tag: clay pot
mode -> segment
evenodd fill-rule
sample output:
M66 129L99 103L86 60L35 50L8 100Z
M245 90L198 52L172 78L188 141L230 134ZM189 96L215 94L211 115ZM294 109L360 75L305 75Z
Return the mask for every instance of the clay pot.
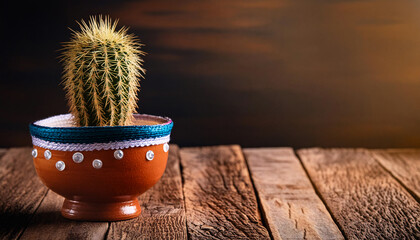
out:
M137 197L153 186L161 177L166 167L169 147L168 142L173 123L169 118L135 114L135 126L89 127L74 127L73 117L69 114L52 117L32 123L30 127L34 148L32 152L35 168L39 177L48 188L65 198L61 212L64 217L77 220L106 221L124 220L136 217L140 214L141 210Z

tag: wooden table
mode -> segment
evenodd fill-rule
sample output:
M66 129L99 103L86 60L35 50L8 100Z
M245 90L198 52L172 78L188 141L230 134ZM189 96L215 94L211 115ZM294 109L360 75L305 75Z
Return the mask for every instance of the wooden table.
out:
M0 177L1 181L0 216L0 238L7 239L150 239L306 239L420 239L420 149L367 150L363 149L304 149L296 151L290 148L270 148L242 149L238 146L223 146L192 148L180 148L172 144L166 172L158 184L140 197L142 208L141 216L132 220L116 222L77 222L62 218L59 212L63 199L45 187L37 177L32 163L31 148L0 149Z

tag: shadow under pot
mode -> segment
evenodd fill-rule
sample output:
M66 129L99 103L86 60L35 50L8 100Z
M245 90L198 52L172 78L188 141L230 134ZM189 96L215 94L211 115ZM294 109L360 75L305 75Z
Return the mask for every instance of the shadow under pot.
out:
M165 171L168 156L170 135L173 124L172 120L168 118L146 115L134 114L134 126L75 127L73 116L69 114L55 116L29 124L34 147L32 154L36 171L39 177L48 188L65 198L61 212L64 217L77 220L104 221L113 221L129 219L140 215L141 210L137 197L156 184Z

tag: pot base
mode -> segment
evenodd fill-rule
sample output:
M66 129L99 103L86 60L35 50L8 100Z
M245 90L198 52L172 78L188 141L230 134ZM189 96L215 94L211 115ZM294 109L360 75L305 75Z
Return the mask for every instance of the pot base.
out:
M69 219L76 220L99 221L114 221L125 220L133 218L139 216L141 212L141 208L136 197L135 199L127 201L121 202L92 202L80 201L65 199L63 205L61 212L62 216Z

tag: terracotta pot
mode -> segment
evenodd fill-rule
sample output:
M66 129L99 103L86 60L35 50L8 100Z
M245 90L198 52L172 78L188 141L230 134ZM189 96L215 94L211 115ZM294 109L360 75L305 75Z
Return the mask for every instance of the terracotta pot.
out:
M130 219L138 216L141 211L137 197L153 186L161 177L166 167L169 147L168 142L173 123L169 118L135 114L135 125L131 126L93 127L74 127L73 117L69 114L52 117L32 123L30 127L34 148L32 152L35 168L40 178L47 187L65 198L61 212L63 216L70 219L100 221L112 221Z

